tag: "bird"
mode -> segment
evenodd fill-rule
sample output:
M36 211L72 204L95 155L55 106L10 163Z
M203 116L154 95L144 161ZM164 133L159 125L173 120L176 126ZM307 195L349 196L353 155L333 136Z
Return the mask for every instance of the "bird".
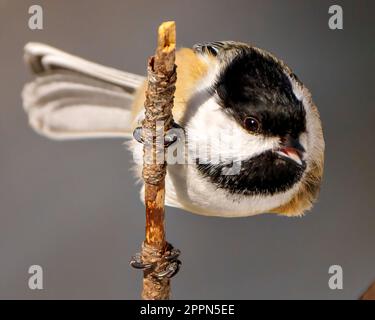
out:
M165 205L197 214L216 217L244 217L267 213L291 217L303 216L314 204L318 196L323 174L325 145L320 115L308 89L284 62L267 51L246 43L231 41L215 41L197 44L190 48L181 48L176 51L177 79L173 111L174 127L179 133L174 135L168 150L177 150L183 145L183 160L167 165ZM24 87L22 94L24 109L28 116L31 127L40 134L49 138L59 140L105 138L127 138L127 146L133 154L135 176L141 181L143 147L139 132L144 113L146 82L145 77L97 64L41 43L27 43L24 49L25 61L36 77ZM140 199L144 198L144 186L140 186Z

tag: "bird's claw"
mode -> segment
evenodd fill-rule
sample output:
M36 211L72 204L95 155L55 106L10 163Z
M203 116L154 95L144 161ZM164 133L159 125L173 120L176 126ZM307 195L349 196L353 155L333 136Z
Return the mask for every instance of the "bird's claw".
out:
M175 129L182 130L182 127L177 124L178 123L173 122L172 127L172 128L167 131L166 132L164 136L164 147L168 147L178 140L179 136L178 131ZM144 144L144 141L142 133L142 128L140 125L138 128L137 126L133 132L133 136L136 141L140 143Z
M171 278L177 274L180 268L181 262L178 260L174 260L176 261L170 262L166 265L165 269L155 274L156 277L161 280L162 279L168 277L166 278Z
M150 263L144 263L142 262L142 258L140 253L136 253L136 255L132 257L131 261L130 262L130 266L131 266L136 269L147 270L153 268L154 265Z

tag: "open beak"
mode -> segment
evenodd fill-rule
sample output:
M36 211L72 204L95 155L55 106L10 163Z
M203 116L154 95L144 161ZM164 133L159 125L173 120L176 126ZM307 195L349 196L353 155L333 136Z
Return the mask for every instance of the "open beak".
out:
M294 138L289 135L287 135L281 139L281 143L279 149L276 150L276 153L285 158L293 161L300 166L304 166L304 154L305 150L303 146L300 144L299 140Z

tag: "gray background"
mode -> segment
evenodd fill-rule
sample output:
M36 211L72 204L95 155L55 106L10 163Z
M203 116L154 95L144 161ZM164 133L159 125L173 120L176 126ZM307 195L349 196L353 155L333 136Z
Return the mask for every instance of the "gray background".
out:
M99 1L95 0L63 1L0 1L0 298L52 299L71 298L135 299L139 297L141 274L128 266L129 257L138 250L144 234L144 210L138 198L138 190L129 171L131 157L119 140L104 140L55 142L39 136L28 127L26 116L21 107L20 93L24 83L32 78L22 63L22 47L28 41L41 41L95 61L139 74L144 74L146 59L154 51L156 28L161 21L172 19L177 21L178 43L182 46L192 46L195 42L230 39L253 43L272 52L286 61L311 90L322 117L327 148L324 181L319 201L311 212L302 218L287 218L265 215L249 218L227 219L202 217L171 208L167 209L167 239L183 251L183 269L173 281L173 297L177 299L190 298L249 299L272 298L355 299L375 278L375 209L373 160L374 154L374 23L372 19L375 10L374 1L145 1ZM44 31L30 31L27 26L29 4L41 3L44 9ZM31 264L40 264L44 270L44 291L32 291L27 288L28 269ZM344 31L333 31L328 28L328 6L333 3L342 5L344 10ZM335 263L344 268L344 290L334 292L328 288L328 267Z

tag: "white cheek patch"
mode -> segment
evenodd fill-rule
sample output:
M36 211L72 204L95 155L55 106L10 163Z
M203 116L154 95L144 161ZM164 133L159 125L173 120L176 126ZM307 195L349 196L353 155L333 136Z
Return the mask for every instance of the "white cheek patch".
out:
M189 147L189 152L195 152L198 158L204 161L208 161L211 163L229 163L234 160L241 161L251 158L269 150L275 150L279 145L279 139L275 137L265 137L261 135L255 135L246 131L233 119L223 111L221 106L217 105L216 98L212 97L202 104L186 126L186 130Z

